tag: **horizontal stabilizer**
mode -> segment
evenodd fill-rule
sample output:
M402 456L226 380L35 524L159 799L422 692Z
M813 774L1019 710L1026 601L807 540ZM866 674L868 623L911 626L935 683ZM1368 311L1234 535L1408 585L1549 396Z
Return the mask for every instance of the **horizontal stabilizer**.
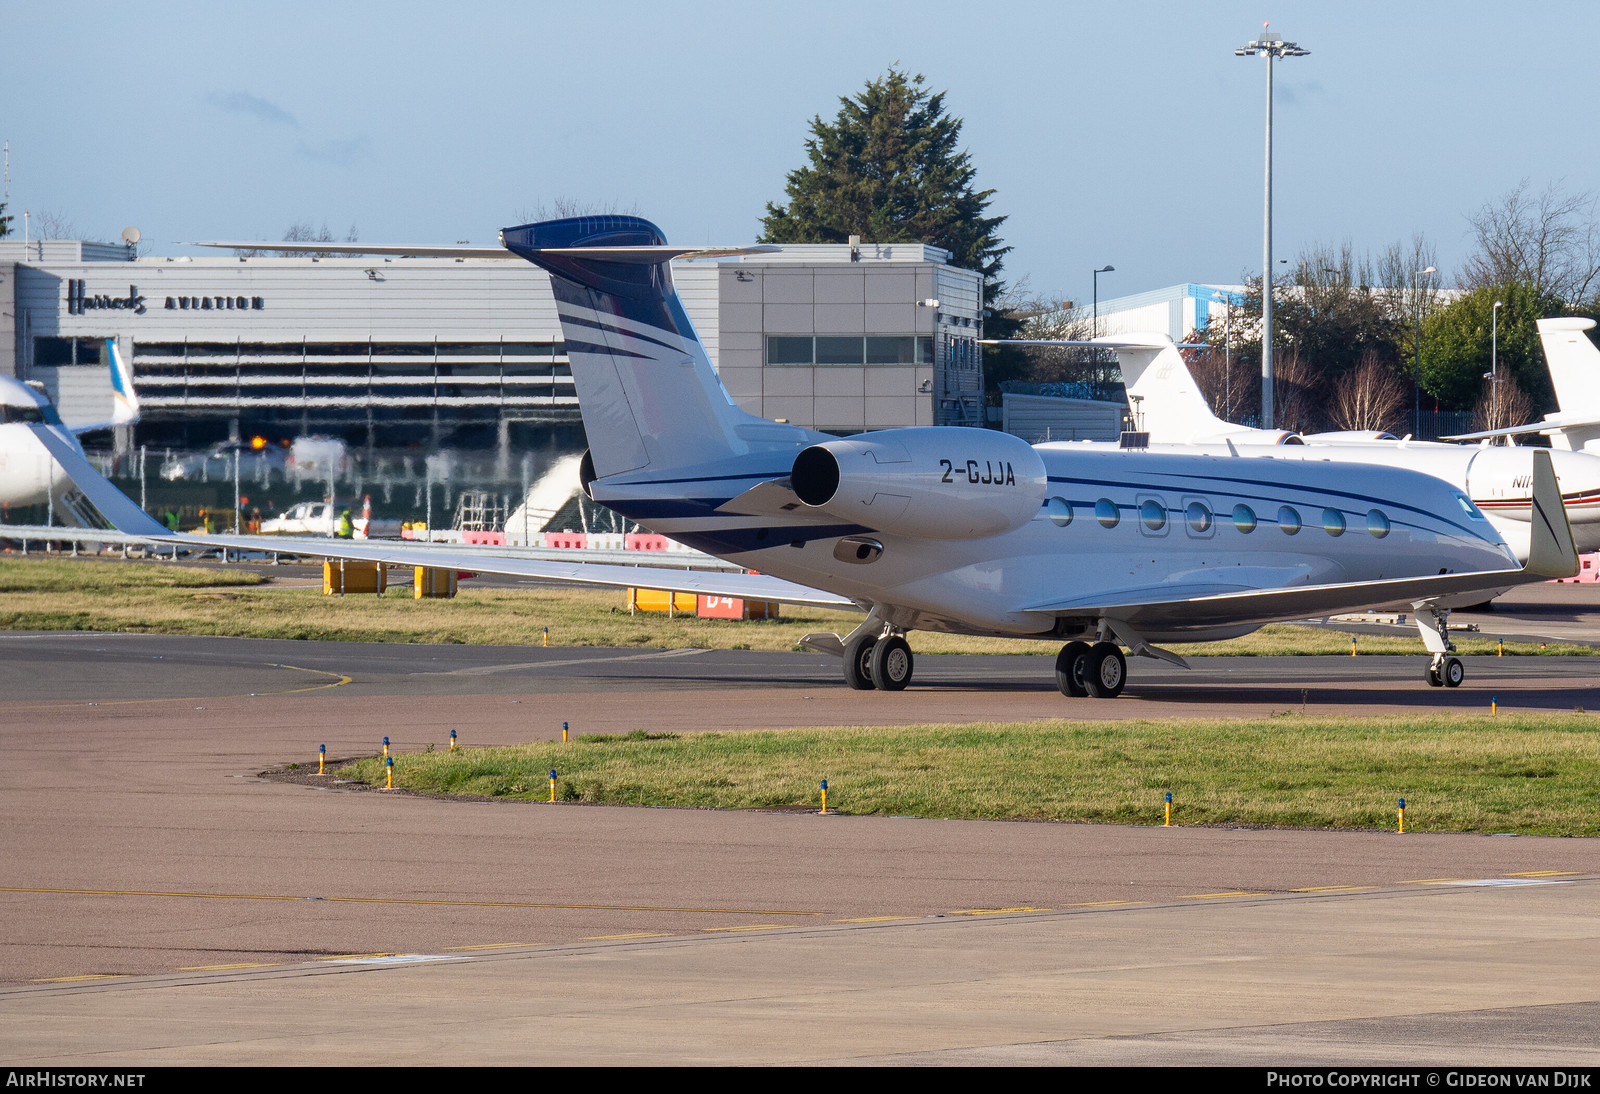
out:
M348 243L214 241L195 241L183 245L226 249L280 252L309 253L333 257L397 256L404 257L493 258L503 259L515 257L503 247L443 246L409 246Z

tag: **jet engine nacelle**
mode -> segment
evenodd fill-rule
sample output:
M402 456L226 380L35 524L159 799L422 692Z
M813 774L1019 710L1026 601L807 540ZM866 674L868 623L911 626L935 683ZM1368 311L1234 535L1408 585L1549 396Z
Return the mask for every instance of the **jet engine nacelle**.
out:
M1047 476L1041 459L1029 444L1012 435L978 428L936 427L878 431L807 447L796 456L790 479L795 494L808 506L882 532L940 539L980 538L1010 531L1033 519L1047 494Z

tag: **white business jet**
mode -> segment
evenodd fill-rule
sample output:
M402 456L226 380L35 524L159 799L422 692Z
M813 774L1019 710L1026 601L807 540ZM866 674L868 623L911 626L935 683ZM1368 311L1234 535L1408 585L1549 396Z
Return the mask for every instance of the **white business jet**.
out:
M1444 597L1573 574L1578 564L1546 454L1533 457L1533 505L1539 520L1523 566L1463 492L1432 476L1387 467L1038 447L998 431L954 427L889 429L842 439L754 416L737 407L719 381L672 284L671 258L724 256L769 248L704 251L667 245L657 227L637 217L594 215L503 230L503 247L549 272L589 444L580 478L589 497L652 529L761 574L694 573L526 560L456 546L172 535L77 459L74 480L117 527L160 542L264 549L387 562L858 608L866 619L848 635L811 635L807 645L843 656L845 680L856 689L902 690L914 675L908 632L923 630L1062 641L1055 681L1067 696L1115 697L1128 679L1123 651L1185 663L1158 643L1233 638L1267 623L1406 600L1427 618L1430 683L1456 686L1464 674L1436 605ZM60 459L72 452L49 426L33 426ZM388 253L461 255L461 250L407 247Z
M1462 435L1449 440L1473 440L1533 433L1548 434L1555 449L1587 453L1600 456L1600 352L1585 332L1596 326L1593 319L1564 317L1537 320L1537 326L1559 408L1558 413L1546 415L1540 422Z
M1379 434L1353 432L1300 435L1285 431L1257 429L1223 421L1211 411L1173 340L1163 333L1105 337L1086 342L1009 341L1006 345L1085 346L1115 349L1122 370L1140 444L1153 452L1207 452L1303 461L1336 461L1408 469L1441 478L1471 497L1522 561L1529 557L1532 511L1530 491L1535 448L1422 442ZM1550 451L1565 510L1580 551L1600 550L1600 453ZM1591 384L1600 385L1600 370L1591 370ZM1600 351L1589 348L1600 365Z
M111 420L65 426L50 401L31 387L9 376L0 376L0 504L7 506L37 505L52 499L63 517L73 519L71 509L60 504L73 485L66 472L28 425L49 424L64 432L80 459L83 454L77 435L137 423L139 416L139 406L132 379L113 338L105 340L114 403Z

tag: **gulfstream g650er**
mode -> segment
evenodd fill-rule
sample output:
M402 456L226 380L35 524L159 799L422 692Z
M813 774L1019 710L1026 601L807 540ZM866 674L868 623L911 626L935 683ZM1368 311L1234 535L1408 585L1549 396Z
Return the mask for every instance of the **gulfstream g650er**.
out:
M1056 682L1066 695L1116 696L1127 678L1123 650L1182 662L1158 643L1231 638L1270 622L1404 601L1425 617L1448 596L1574 573L1577 559L1547 459L1534 463L1534 535L1524 567L1462 491L1427 475L1385 467L1032 447L1010 434L971 428L906 428L839 438L752 416L737 407L721 385L673 287L669 263L676 256L738 254L668 246L652 223L633 217L600 215L533 224L502 231L503 247L549 272L589 444L582 481L591 498L648 527L761 574L690 574L497 558L472 550L273 539L275 550L784 600L858 607L866 618L849 636L812 635L807 644L841 655L850 686L898 691L913 677L908 633L924 630L1061 640ZM91 480L79 483L118 525L163 539L162 529ZM1433 681L1458 685L1463 672L1442 626L1426 627ZM457 254L449 249L360 246L362 253ZM264 546L252 537L203 537L204 545Z

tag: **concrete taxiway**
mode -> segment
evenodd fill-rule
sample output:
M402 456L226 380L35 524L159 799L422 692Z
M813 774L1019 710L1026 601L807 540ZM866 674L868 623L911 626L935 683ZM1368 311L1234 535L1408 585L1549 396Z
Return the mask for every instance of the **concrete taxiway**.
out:
M563 719L582 732L1211 713L1285 709L1379 711L1487 706L1596 710L1600 690L1587 659L1473 658L1463 689L1428 689L1417 681L1420 658L1209 659L1190 673L1141 662L1125 699L1064 701L1037 658L921 658L918 687L898 695L847 691L831 658L785 654L355 645L122 635L0 635L0 814L6 835L0 902L0 1051L10 1063L485 1062L1305 1062L1600 1064L1600 859L1593 840L934 821L893 818L459 802L263 782L255 774L274 764L371 753L385 734L402 750L442 744L451 727L472 745L558 736Z

